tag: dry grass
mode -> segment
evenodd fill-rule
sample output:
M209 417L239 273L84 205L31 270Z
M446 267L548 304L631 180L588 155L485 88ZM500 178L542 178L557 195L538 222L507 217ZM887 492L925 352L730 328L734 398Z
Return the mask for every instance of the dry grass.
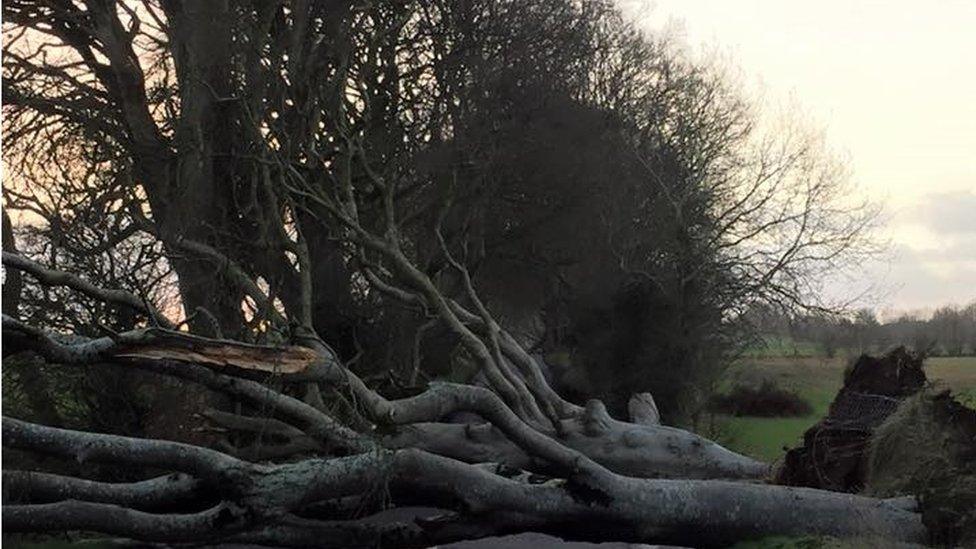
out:
M919 497L924 522L939 543L950 546L960 543L970 546L976 543L976 463L972 462L976 444L973 438L973 418L947 397L928 390L905 400L875 433L872 439L869 457L867 493L881 497L912 495Z

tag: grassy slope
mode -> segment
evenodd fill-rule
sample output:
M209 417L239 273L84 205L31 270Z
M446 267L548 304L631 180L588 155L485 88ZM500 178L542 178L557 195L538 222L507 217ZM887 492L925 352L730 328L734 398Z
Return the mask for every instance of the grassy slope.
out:
M806 417L796 418L716 418L716 438L732 449L768 461L774 461L782 456L784 446L794 446L800 441L803 432L822 417L842 384L843 371L847 361L841 358L834 359L807 357L781 357L777 358L745 358L729 370L726 382L729 386L742 382L757 382L764 378L770 378L783 387L794 390L813 405L814 412ZM976 404L976 357L950 358L935 358L926 360L926 372L929 379L952 389L954 393L961 393L967 402Z

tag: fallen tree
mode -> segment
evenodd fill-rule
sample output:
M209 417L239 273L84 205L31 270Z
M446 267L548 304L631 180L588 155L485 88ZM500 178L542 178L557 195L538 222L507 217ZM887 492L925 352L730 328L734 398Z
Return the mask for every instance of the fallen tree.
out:
M404 448L419 447L469 462L502 462L513 467L544 470L559 461L546 458L535 445L529 452L517 440L539 432L558 437L561 444L581 452L620 474L641 477L713 478L760 478L768 471L765 464L730 451L691 432L660 425L623 422L611 418L597 400L584 407L570 405L554 424L533 426L508 409L490 390L480 387L436 382L420 395L397 401L386 400L330 355L318 355L307 347L266 347L203 338L156 328L130 332L88 341L64 344L54 337L6 316L3 321L5 353L31 349L54 363L81 365L115 362L184 379L259 405L273 406L277 413L306 427L278 430L297 438L297 448L308 449L298 443L308 437L325 447L359 452L370 447L359 434L309 404L270 390L256 380L243 379L231 382L230 375L264 375L295 384L319 384L348 390L363 408L357 425L364 425L383 446ZM268 423L259 419L248 425L248 419L212 409L208 416L217 425L240 429L269 429ZM461 411L479 414L487 423L461 424L439 422L445 417Z
M214 432L207 444L90 433L4 418L3 445L14 450L59 456L78 463L109 462L146 475L119 484L52 471L4 471L6 533L84 531L166 543L250 543L286 546L421 546L506 532L541 531L568 538L720 545L751 536L807 533L923 541L927 532L908 502L761 484L768 466L684 430L661 425L653 396L642 394L631 401L629 422L614 419L598 399L579 405L557 393L522 339L508 331L480 290L475 270L491 236L510 240L555 209L556 186L525 200L536 180L516 184L495 227L496 166L495 122L521 103L544 91L539 103L566 104L623 128L602 148L627 150L602 166L624 159L631 186L604 187L605 174L571 184L613 193L613 202L651 204L652 209L618 213L625 234L656 234L645 225L659 209L688 222L674 245L695 244L709 255L709 268L738 274L754 300L795 301L811 262L823 270L859 242L866 218L831 205L839 184L832 167L805 142L762 143L758 151L721 149L727 138L744 148L750 125L738 103L701 68L683 64L621 21L611 2L291 2L132 2L13 0L4 3L5 134L26 189L5 186L5 205L41 217L21 255L5 239L3 263L20 294L4 304L3 352L34 354L52 367L140 371L220 393L185 430ZM373 364L389 375L392 361L413 363L412 379L420 379L422 333L433 325L450 339L451 354L475 370L482 385L432 381L394 395L357 374L358 340L332 334L352 300L371 313L368 322L409 311L413 355L391 345ZM630 253L677 277L685 291L714 277L695 254L665 254L648 242ZM668 186L703 190L692 206L670 194ZM389 507L415 512L414 520L384 519ZM626 258L611 249L607 261L630 265ZM595 226L605 221L595 207L587 220ZM155 413L174 413L162 397ZM462 412L477 420L451 423ZM350 346L338 353L326 341Z
M610 419L597 401L580 408L561 401L543 401L542 406L560 410L551 424L523 419L491 389L437 382L416 396L390 401L370 389L321 346L319 351L302 347L275 348L208 339L154 327L92 340L69 339L3 316L4 353L31 351L65 366L111 362L189 380L254 404L271 404L275 417L246 417L215 411L215 422L250 429L249 421L308 439L322 452L346 457L304 459L275 465L246 461L210 449L168 441L137 439L52 428L4 418L3 442L6 447L62 456L82 462L101 461L171 471L179 475L126 484L110 484L48 474L5 471L3 521L8 532L83 530L161 542L250 542L288 546L372 546L379 542L416 546L518 531L538 531L575 539L614 539L708 546L761 535L810 533L840 536L879 536L906 541L924 541L926 532L911 502L868 498L807 489L718 480L647 479L654 476L759 477L764 468L693 434L661 426L626 423ZM362 404L364 430L353 429L318 407L261 383L272 375L297 383L345 388ZM352 497L360 510L399 506L443 509L447 514L390 523L315 514L318 508L334 509ZM546 472L552 480L534 485L510 477L512 464ZM451 426L435 422L459 410L476 413L488 423ZM425 441L415 433L441 433L441 438ZM497 461L492 468L476 462Z
M164 466L192 476L196 481L174 477L124 485L110 485L48 475L3 474L5 491L16 482L25 493L47 496L56 502L4 505L3 518L7 531L90 530L150 541L177 542L228 541L290 546L346 547L378 545L419 546L519 531L540 531L574 539L655 541L718 547L750 535L809 533L844 536L873 534L900 540L922 541L925 534L917 516L897 500L881 500L820 491L716 481L644 480L599 474L585 465L563 482L528 485L491 471L418 450L370 452L343 458L305 460L281 465L254 465L211 450L174 443L83 433L39 426L6 418L2 429L6 445L85 460L105 460L128 465ZM320 502L350 497L368 497L369 488L385 490L396 504L434 506L449 510L436 518L387 524L302 516L302 512ZM141 510L160 504L152 497L160 489L149 484L163 485L170 498L207 494L210 506L195 513L161 514Z

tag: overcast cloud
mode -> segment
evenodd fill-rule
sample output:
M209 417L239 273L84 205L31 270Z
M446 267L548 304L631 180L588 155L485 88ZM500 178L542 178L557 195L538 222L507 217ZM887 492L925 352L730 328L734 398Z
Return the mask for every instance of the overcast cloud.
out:
M849 156L854 179L861 193L885 204L887 222L880 234L892 242L885 260L865 265L859 279L829 286L839 299L857 293L869 284L876 288L867 304L887 311L930 310L942 304L962 304L976 300L976 61L976 0L942 0L933 3L910 0L823 0L816 3L769 0L620 0L622 5L646 30L666 30L684 40L691 51L718 50L742 68L748 89L761 91L767 105L795 103L815 124L824 127L828 144Z

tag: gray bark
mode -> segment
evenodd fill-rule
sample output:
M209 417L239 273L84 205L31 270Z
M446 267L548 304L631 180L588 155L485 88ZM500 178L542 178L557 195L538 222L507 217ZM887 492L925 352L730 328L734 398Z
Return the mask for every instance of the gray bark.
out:
M628 404L628 412L632 423L644 425L658 425L661 423L660 418L660 414L652 395L646 392L634 394L631 398Z
M654 480L612 476L595 485L583 474L570 474L566 479L531 485L496 474L490 468L476 467L416 449L365 453L343 458L305 460L281 465L255 465L209 450L173 443L76 432L33 425L7 418L3 419L5 446L40 451L82 460L105 460L126 464L142 464L147 456L159 456L158 464L189 471L205 482L219 482L219 502L205 511L189 514L151 514L118 505L125 493L111 503L96 503L89 499L111 499L101 490L62 489L82 499L52 503L3 506L3 519L8 532L81 529L154 541L230 540L273 543L290 546L367 545L383 542L406 546L421 546L512 531L534 530L572 538L720 546L746 537L780 535L882 536L889 539L921 543L927 535L919 514L905 508L904 503L815 490L712 480ZM301 519L294 514L310 503L362 494L371 490L387 491L396 499L446 510L439 520L408 524L369 524L364 521ZM57 478L44 478L45 483L57 482Z
M211 421L245 431L268 429L325 453L343 452L348 457L304 459L280 464L256 464L210 449L186 444L71 431L4 418L3 446L88 461L101 461L182 473L166 500L198 498L191 513L152 513L167 490L155 490L162 479L118 485L47 475L10 474L4 484L17 487L20 498L3 509L7 532L83 530L158 542L231 542L302 546L424 546L512 532L537 531L574 539L719 546L752 536L783 535L882 536L896 541L919 542L927 536L919 514L900 502L820 491L713 479L758 479L766 473L766 466L681 429L617 421L598 400L581 407L558 401L562 413L550 425L529 423L489 388L433 382L420 395L389 401L340 364L326 346L310 341L314 348L255 346L156 329L137 330L94 340L58 337L3 315L4 344L17 350L32 350L48 360L70 366L115 363L181 378L273 410L276 418L244 418L218 412L209 414ZM320 409L259 382L272 376L283 383L329 385L352 396L367 423L366 431L350 429ZM441 509L442 516L409 522L342 516L305 516L306 510L359 499L367 509L381 495L392 505ZM502 347L531 385L544 380L521 349L502 332ZM485 420L484 424L440 424L441 419L460 412L472 413ZM526 475L511 475L512 468L546 472L550 480L534 485ZM471 465L485 462L498 463L493 467Z

